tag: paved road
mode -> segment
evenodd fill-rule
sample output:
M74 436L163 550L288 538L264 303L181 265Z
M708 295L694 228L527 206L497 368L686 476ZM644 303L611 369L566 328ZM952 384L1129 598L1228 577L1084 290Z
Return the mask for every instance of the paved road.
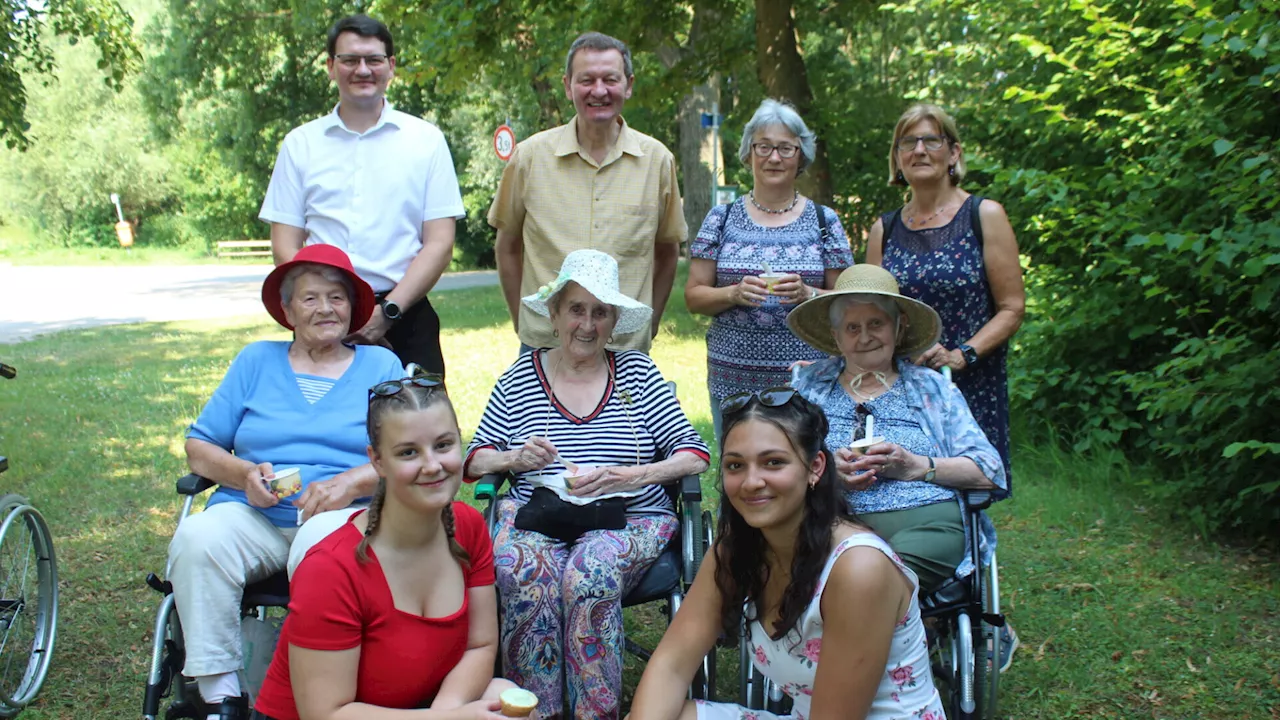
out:
M14 266L0 265L0 344L18 342L40 334L75 328L128 323L188 320L259 314L266 318L260 299L261 285L271 266L149 266L87 267ZM498 284L494 270L446 274L436 287L436 291Z

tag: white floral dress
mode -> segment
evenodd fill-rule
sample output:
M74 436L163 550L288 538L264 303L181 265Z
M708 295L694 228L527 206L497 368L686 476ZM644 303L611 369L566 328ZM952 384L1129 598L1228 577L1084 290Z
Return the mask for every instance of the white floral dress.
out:
M929 662L927 644L916 595L918 580L884 541L873 533L859 532L844 540L834 548L821 575L813 600L791 633L779 641L771 640L758 621L751 624L750 646L756 668L781 688L793 701L792 713L786 717L795 720L805 720L809 715L817 665L821 649L823 624L820 602L830 571L838 557L849 548L859 546L873 547L886 554L912 583L912 598L907 614L895 627L886 670L865 720L945 720L941 699L933 683ZM780 717L764 710L749 710L733 704L697 701L698 720L767 720Z

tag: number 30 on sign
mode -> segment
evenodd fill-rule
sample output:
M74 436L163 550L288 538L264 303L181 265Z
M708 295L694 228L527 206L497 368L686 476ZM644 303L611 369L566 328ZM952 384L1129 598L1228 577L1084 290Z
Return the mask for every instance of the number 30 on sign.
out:
M497 128L494 134L493 142L495 151L498 157L505 162L509 160L514 152L516 141L513 130L508 126L504 124Z

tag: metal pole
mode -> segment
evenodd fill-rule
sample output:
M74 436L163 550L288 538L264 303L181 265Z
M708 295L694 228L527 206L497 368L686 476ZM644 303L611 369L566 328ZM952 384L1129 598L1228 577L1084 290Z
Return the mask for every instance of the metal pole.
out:
M719 132L718 103L713 102L712 107L712 118L711 127L713 135L711 189L710 206L715 207L718 203L717 193L718 185L718 161L720 152L719 145Z

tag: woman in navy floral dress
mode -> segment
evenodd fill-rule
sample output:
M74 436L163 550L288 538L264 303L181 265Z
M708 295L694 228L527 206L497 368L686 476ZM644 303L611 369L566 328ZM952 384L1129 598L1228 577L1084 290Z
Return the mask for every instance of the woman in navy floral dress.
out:
M746 198L711 209L691 246L692 261L685 291L686 305L691 312L715 317L707 333L708 385L717 441L721 436L720 402L730 395L782 385L790 380L790 365L797 360L817 360L823 356L789 333L785 318L797 304L832 287L839 272L854 262L849 244L835 212L804 197L795 188L796 179L814 157L816 138L791 106L767 98L745 126L739 157L753 169L753 189ZM777 277L760 277L769 272Z
M1010 490L996 497L1007 497L1012 490L1009 455L1009 410L1006 363L1008 343L1021 324L1026 301L1016 238L1003 207L992 200L975 197L958 187L965 174L963 150L954 120L936 105L918 104L908 109L897 122L890 152L890 184L910 187L910 200L900 209L883 215L869 230L867 262L884 266L898 279L902 293L931 305L942 318L942 333L939 343L916 358L919 364L937 369L949 367L974 416L1003 459ZM1002 665L1010 657L1017 638L1009 634L1002 650ZM979 217L981 238L972 225Z

